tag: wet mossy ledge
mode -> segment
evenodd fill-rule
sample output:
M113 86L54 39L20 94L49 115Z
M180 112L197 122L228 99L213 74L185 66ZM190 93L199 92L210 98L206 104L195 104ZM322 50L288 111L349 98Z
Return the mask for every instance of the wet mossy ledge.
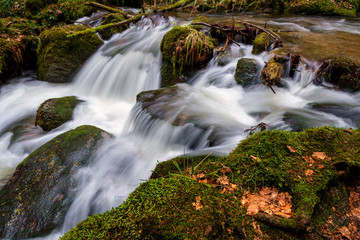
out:
M13 175L10 179L0 190L0 238L17 239L26 239L41 236L46 236L57 227L61 226L64 220L66 213L74 199L76 183L75 176L77 170L90 162L96 151L101 145L104 140L111 137L108 133L96 127L88 125L84 125L64 133L54 138L37 149L32 153L18 165Z
M60 126L64 123L72 119L73 112L75 108L81 101L77 97L73 96L66 97L49 99L42 103L38 109L36 117L35 124L41 127L45 131L49 131L56 128Z
M96 33L90 33L69 38L67 36L68 34L87 29L87 27L80 25L73 26L64 26L60 28L53 28L42 32L39 37L40 39L37 51L37 66L38 70L37 72L39 80L57 83L69 82L71 76L88 58L91 54L95 52L97 48L103 44L103 41L98 37Z
M349 205L340 202L349 202L349 182L349 178L358 177L360 161L357 155L359 151L360 130L340 129L329 127L322 127L307 130L303 132L271 131L259 132L244 140L226 157L180 157L159 163L153 172L151 179L141 184L122 205L103 214L89 217L63 236L62 239L189 239L250 238L260 237L272 239L279 237L289 239L315 239L337 233L341 227L348 227L349 221L344 221L327 232L327 225L336 215L332 209L336 206L342 205L341 212L349 212ZM291 200L291 211L287 217L282 217L280 213L264 210L253 213L243 197L265 190L271 190L276 195L282 196L288 195ZM328 190L342 195L341 199L324 194ZM324 216L324 210L329 211Z

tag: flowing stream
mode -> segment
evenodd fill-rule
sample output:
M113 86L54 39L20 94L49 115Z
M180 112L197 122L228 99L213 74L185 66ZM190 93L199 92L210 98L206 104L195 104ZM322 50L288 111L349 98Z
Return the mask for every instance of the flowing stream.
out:
M227 57L227 64L221 67L218 63L218 56L214 56L205 69L200 70L189 80L189 84L179 84L180 98L171 98L171 108L167 114L175 117L182 112L197 120L199 127L189 123L182 126L172 126L170 121L152 119L136 102L136 95L142 91L160 88L160 69L162 62L160 43L163 36L176 23L174 19L166 20L157 18L156 23L146 17L140 24L134 25L123 33L115 35L100 48L85 64L69 84L54 84L38 81L33 73L29 72L0 89L0 188L9 179L18 164L32 151L61 133L85 124L95 125L116 136L104 144L91 164L81 169L77 175L78 183L77 195L68 212L63 226L46 238L55 239L91 214L105 212L118 205L143 181L149 177L157 162L179 155L211 152L218 155L228 154L240 141L248 136L247 129L263 121L271 129L296 130L327 125L346 128L355 128L359 125L360 115L360 93L352 94L337 90L331 85L316 85L311 82L318 63L309 61L299 65L294 77L290 78L287 70L284 76L285 88L275 88L276 94L259 83L245 89L236 83L234 77L237 61L243 57L255 59L261 66L270 58L270 54L251 55L251 45L231 45ZM39 105L46 99L74 95L85 101L76 108L72 120L47 133L34 126L34 116ZM310 32L309 21L282 18L272 22L273 25L291 27L303 32ZM346 29L351 28L355 23L342 21L339 26L331 23L322 25ZM209 145L208 137L215 132L220 136L214 147ZM324 27L322 31L330 31Z

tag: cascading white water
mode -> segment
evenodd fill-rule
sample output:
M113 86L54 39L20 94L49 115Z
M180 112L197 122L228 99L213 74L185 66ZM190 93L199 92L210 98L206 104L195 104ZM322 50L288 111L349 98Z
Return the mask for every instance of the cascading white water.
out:
M142 23L114 36L89 59L76 76L71 84L53 84L36 81L34 77L22 78L0 89L0 178L0 184L4 184L16 166L25 156L44 143L63 132L84 124L95 125L113 134L114 138L103 146L89 165L81 169L77 175L78 183L77 195L68 212L63 227L46 238L51 239L56 238L89 215L106 211L120 204L141 181L148 178L157 161L161 161L177 155L198 152L215 152L223 155L228 153L239 141L247 136L245 130L261 122L265 122L270 127L276 129L293 130L299 123L309 127L328 125L340 127L356 127L359 123L360 106L359 102L360 94L351 94L310 83L313 77L313 70L307 70L304 64L300 64L294 78L284 75L285 88L275 88L276 95L265 86L257 84L245 89L235 83L234 74L238 59L243 57L255 59L262 67L270 55L264 53L256 56L251 54L251 46L247 45L236 46L232 44L228 63L222 67L218 65L216 56L205 69L201 70L189 81L190 85L178 84L182 96L169 103L172 107L167 114L174 117L182 111L197 121L197 125L188 122L182 126L172 126L170 121L152 119L147 112L142 110L140 104L135 104L136 95L142 91L160 87L160 76L161 56L159 48L162 37L170 27L170 22L163 21L155 27L149 19L144 19ZM11 143L11 128L25 121L28 116L34 115L38 106L47 98L75 95L85 101L76 108L73 120L48 133L44 133L40 128L33 126L26 127L21 136ZM219 136L219 140L215 146L209 146L208 137L214 132ZM351 114L345 114L350 109Z

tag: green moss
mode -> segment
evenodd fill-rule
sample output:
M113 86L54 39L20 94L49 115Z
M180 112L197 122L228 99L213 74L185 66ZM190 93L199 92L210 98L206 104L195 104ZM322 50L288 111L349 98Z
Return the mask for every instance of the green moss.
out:
M74 96L70 96L68 97L56 98L47 100L43 103L41 105L38 109L36 118L35 125L39 125L44 131L49 131L58 127L67 121L71 120L74 109L80 101Z
M257 36L253 42L254 46L253 47L252 54L259 54L264 51L267 51L271 44L271 36L268 34L264 32Z
M89 33L85 35L81 35L68 38L67 35L71 33L87 29L85 26L77 25L75 26L65 26L61 28L55 28L43 31L40 35L40 42L37 50L38 56L38 76L40 80L55 82L67 82L72 74L102 43L101 39L94 33Z
M352 91L356 91L360 90L360 63L356 61L350 59L344 58L335 58L331 59L331 64L330 69L327 75L326 79L330 82L338 85L340 88Z
M305 14L315 14L330 15L351 16L355 16L357 9L359 6L359 1L353 0L338 1L322 0L311 0L307 1L303 0L298 0L294 1L285 1L284 3L286 12Z

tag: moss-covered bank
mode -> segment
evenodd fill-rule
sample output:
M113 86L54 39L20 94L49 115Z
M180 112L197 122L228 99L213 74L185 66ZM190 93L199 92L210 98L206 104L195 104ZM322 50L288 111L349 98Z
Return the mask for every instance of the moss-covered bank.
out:
M70 38L67 37L68 34L86 29L86 26L77 25L75 26L66 26L59 28L54 28L43 31L40 35L40 40L37 51L38 77L41 80L58 83L67 82L76 69L80 67L87 59L103 42L95 33L89 33L85 35L77 36Z
M324 222L319 220L322 216L321 208L328 209L327 205L334 206L340 201L334 198L323 199L320 195L344 179L349 175L357 176L360 165L357 155L359 146L360 130L346 130L327 127L309 129L299 133L280 131L267 131L258 133L241 142L226 158L196 158L194 162L186 158L180 158L159 164L152 175L156 178L144 183L133 192L124 204L104 214L93 216L80 223L63 237L63 239L113 239L120 238L143 239L184 239L253 238L257 235L271 239L279 237L289 239L299 238L314 239L334 233L334 230L327 232ZM276 187L279 192L288 192L292 198L291 218L287 218L262 212L251 214L240 201L245 190L256 192L264 186ZM338 191L343 193L341 201L348 201L349 193L346 189Z
M36 48L38 40L37 35L39 31L39 28L34 21L21 18L8 17L6 18L0 19L0 82L4 82L8 79L15 76L23 69L34 67L34 63L36 62Z
M75 178L75 174L79 168L87 164L100 145L104 138L110 138L109 134L98 128L91 126L82 126L60 135L38 148L17 166L16 170L12 177L0 191L0 238L20 239L48 235L55 227L60 227L63 222L66 213L72 202L76 185Z

